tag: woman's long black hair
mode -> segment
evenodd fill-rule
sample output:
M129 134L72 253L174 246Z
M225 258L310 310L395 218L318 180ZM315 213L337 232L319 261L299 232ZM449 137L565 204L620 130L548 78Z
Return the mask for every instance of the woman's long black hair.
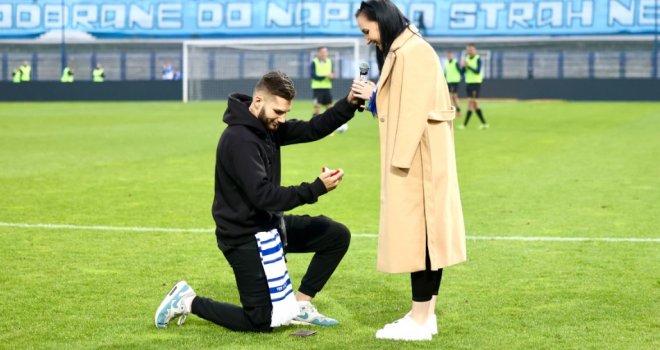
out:
M362 1L360 7L356 12L355 16L364 15L369 21L373 21L378 23L380 33L382 50L376 47L376 55L379 71L381 72L386 57L394 40L406 29L410 22L390 0L369 0L367 1Z

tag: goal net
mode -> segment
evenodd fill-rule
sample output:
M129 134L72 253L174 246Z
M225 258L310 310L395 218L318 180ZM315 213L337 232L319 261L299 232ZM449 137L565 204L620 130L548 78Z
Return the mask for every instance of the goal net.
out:
M297 38L293 39L238 39L216 40L192 40L183 42L183 102L219 99L226 99L229 93L236 92L250 94L257 80L268 71L277 70L284 72L293 80L297 91L297 98L311 99L310 76L310 65L317 52L319 47L327 47L337 77L333 86L333 96L339 96L348 91L350 81L358 76L358 64L368 57L368 49L359 39L347 38Z

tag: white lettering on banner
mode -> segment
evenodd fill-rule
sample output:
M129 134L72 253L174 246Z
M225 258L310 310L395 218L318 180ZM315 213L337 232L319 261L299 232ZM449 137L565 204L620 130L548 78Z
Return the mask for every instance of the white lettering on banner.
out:
M639 9L639 13L638 24L644 26L650 25L654 25L656 20L660 20L660 2L653 0L640 0Z
M16 6L16 27L19 28L28 29L37 28L41 21L41 12L39 6L35 4L20 4Z
M101 28L109 28L124 29L126 26L126 8L121 5L103 5L101 9Z
M212 3L201 3L198 5L197 18L197 24L199 28L211 28L220 27L222 23L223 12L223 8L220 4Z
M414 24L419 24L418 19L420 15L423 15L424 20L424 24L426 28L431 28L435 27L435 4L431 3L421 3L419 4L411 4L410 6L408 18L412 20Z
M227 5L227 28L248 28L252 26L252 4L248 3L231 3Z
M452 5L450 12L450 20L449 27L452 29L470 29L476 27L476 16L477 8L476 4L468 4L462 3Z
M271 27L274 25L282 27L288 27L292 26L293 22L294 7L292 3L288 3L286 9L282 8L275 3L269 2L268 5L267 10L266 27Z
M571 2L567 5L566 14L566 25L571 28L573 24L573 19L580 19L581 26L586 27L591 27L593 24L593 1L582 1L581 6L581 10L577 11L573 11L573 3Z
M489 29L493 29L497 28L498 24L498 17L499 11L505 9L505 3L486 3L480 5L480 8L486 12L486 22L485 26Z
M549 26L553 28L571 27L574 19L580 20L580 25L584 27L591 27L593 23L593 0L563 2L557 0L553 1L541 1L536 4L532 2L514 2L510 3L500 2L482 3L477 10L476 3L456 3L449 6L449 29L474 29L482 26L486 29L501 29L502 24L500 18L503 11L506 16L507 27L538 28ZM582 5L579 10L573 10L576 2ZM564 18L564 7L567 11ZM479 19L485 23L478 23ZM639 0L643 1L655 1L653 0Z
M157 17L158 28L171 29L175 29L182 28L182 3L163 3L158 6Z
M634 2L630 2L630 7L628 7L618 1L614 0L610 1L608 21L608 25L611 26L618 24L629 26L634 23Z
M318 27L321 23L321 10L320 3L309 3L305 2L300 6L298 6L296 17L296 25L300 26L304 24L310 26Z
M196 35L199 29L228 28L227 35L236 35L242 33L241 29L250 28L250 33L289 34L291 29L302 25L329 33L358 36L354 14L360 6L360 1L336 0L312 0L308 1L278 0L259 1L237 0L201 0L195 1L173 0L117 0L101 2L88 0L66 1L63 9L61 0L29 1L0 0L0 37L32 35L64 27L81 30L101 30L110 35L123 35L122 31L131 30L138 35L168 35L167 30L182 29L181 35ZM660 16L660 8L655 0L449 0L442 1L423 0L395 0L395 4L414 23L418 25L421 15L430 35L472 34L479 35L513 35L527 33L526 29L537 29L530 35L559 33L566 34L589 34L649 32Z
M562 26L562 9L563 7L561 2L542 2L538 4L537 18L536 23L538 27L543 27L549 25L550 23L551 27L557 28ZM549 13L549 16L546 15Z
M146 10L132 3L130 6L128 24L128 28L133 28L137 26L141 28L148 29L153 29L153 5L151 4L148 5L148 9Z
M351 8L351 4L345 3L335 3L331 2L327 3L314 2L294 3L290 2L286 4L286 8L273 2L268 2L266 10L266 18L265 23L266 27L286 27L299 26L303 25L313 27L330 26L332 21L347 21L346 25L352 27L357 27L352 15L359 9L360 3L353 3ZM420 10L426 10L426 6L421 6ZM433 18L432 13L426 17Z
M11 28L12 26L12 6L9 4L0 4L0 28Z
M329 26L330 21L341 21L346 20L351 18L349 11L350 5L347 3L330 3L325 6L323 26Z
M66 18L67 8L57 4L47 4L44 8L44 27L48 29L60 28L64 25L65 27L67 23ZM64 9L64 14L62 13Z
M530 23L534 17L534 3L511 3L509 9L509 14L508 27L513 28L516 24L524 28L530 28L532 27Z
M92 22L93 23L97 22L98 15L96 6L79 4L73 6L72 15L72 28L82 27L82 29L89 29L93 28Z

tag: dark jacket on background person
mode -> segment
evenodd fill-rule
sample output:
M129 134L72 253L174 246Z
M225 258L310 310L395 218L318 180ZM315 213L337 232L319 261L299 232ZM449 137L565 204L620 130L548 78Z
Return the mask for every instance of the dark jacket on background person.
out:
M291 119L280 125L277 131L270 131L248 110L253 97L237 93L229 96L228 107L222 119L228 126L222 134L217 147L215 173L215 194L212 208L212 212L216 225L216 235L219 240L227 244L241 244L253 239L256 233L270 230L279 226L283 211L290 210L301 205L314 203L327 191L322 181L317 177L313 182L292 186L281 186L281 168L280 147L285 145L315 141L328 135L352 118L356 109L345 98L339 101L325 112L307 121Z

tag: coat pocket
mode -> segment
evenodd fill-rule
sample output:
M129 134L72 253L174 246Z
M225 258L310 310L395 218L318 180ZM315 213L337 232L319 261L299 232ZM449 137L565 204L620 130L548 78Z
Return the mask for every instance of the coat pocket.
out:
M435 122L450 121L454 119L455 117L455 109L452 105L451 109L447 110L434 110L429 112L428 114L428 118L429 122Z

